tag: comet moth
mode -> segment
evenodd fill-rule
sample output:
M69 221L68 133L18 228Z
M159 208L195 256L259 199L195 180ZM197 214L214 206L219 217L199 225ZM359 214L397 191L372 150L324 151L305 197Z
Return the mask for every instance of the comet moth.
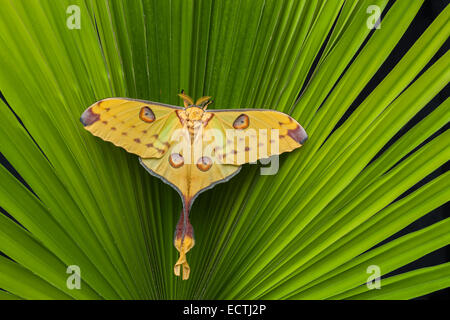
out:
M139 156L141 165L152 175L157 177L175 189L180 195L183 206L175 231L174 244L179 253L179 258L174 267L174 274L185 279L189 279L190 269L185 255L195 245L193 229L188 217L195 198L202 192L230 179L239 172L242 164L255 162L259 159L265 159L285 152L289 152L303 145L307 139L307 134L301 125L291 117L281 112L265 109L247 109L207 110L208 105L212 102L211 97L202 97L196 101L182 92L179 96L184 100L184 108L155 102L125 98L110 98L98 101L85 110L80 119L86 130L97 136Z

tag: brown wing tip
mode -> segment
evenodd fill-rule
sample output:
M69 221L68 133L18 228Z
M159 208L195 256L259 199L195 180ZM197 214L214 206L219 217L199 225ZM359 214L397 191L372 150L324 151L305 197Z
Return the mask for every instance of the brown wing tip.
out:
M288 135L294 140L298 143L302 145L307 141L308 137L308 136L306 132L302 126L298 125L297 126L295 129L288 130Z
M84 111L80 118L80 122L86 127L91 125L100 119L100 115L94 112L93 113L92 107L90 107Z

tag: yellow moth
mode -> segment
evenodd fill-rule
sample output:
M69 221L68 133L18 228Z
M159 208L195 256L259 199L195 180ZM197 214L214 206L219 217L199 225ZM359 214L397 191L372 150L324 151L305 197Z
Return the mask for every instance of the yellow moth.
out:
M189 279L190 269L185 255L194 245L193 228L189 221L189 213L193 203L198 194L218 184L229 180L238 173L242 164L252 162L285 152L289 152L303 145L307 138L307 134L297 121L285 114L274 110L262 109L206 110L212 101L210 97L202 97L195 102L182 92L180 96L184 102L184 108L148 101L124 98L108 98L95 103L85 110L80 119L86 130L97 136L139 156L140 162L149 173L159 178L174 188L180 195L184 206L176 228L174 244L179 253L179 258L174 267L174 273L180 277L182 268L182 279Z

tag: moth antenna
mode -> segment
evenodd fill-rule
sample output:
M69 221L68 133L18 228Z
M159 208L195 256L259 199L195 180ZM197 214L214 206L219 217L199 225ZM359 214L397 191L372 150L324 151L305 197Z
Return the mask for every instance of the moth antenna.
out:
M184 90L181 90L183 91L179 94L177 95L179 96L183 99L184 103L184 107L186 108L194 104L193 99L189 96L184 93Z
M204 104L208 102L211 98L210 96L204 96L200 98L196 101L195 105L198 106L202 106L200 107L204 106Z
M204 103L203 110L205 111L207 109L208 105L212 104L214 101L215 100L209 100L205 105Z

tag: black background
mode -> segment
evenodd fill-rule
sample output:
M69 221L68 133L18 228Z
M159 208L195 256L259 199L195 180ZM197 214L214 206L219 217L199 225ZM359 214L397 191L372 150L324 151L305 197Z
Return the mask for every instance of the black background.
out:
M352 112L384 78L426 29L445 7L449 2L445 0L427 0L423 5L410 26L388 58L358 97L344 116L337 126L341 125L348 117ZM415 261L387 275L388 276L423 267L435 265L450 261L450 246L446 246ZM448 204L436 209L410 225L404 229L383 242L384 243L413 231L419 230L445 218L449 216ZM405 126L385 147L379 154L380 154L407 131L441 104L448 96L449 85L444 89ZM446 171L447 171L448 162L405 193L401 197L405 196ZM438 300L449 299L450 295L450 289L449 288L426 295L417 299L425 300L438 299ZM0 152L0 163L7 168L19 179L26 185L26 183L8 162ZM446 52L449 44L449 39L445 44L422 71L423 72ZM448 128L448 125L424 142L424 145ZM0 212L11 218L5 211L0 208ZM6 102L5 99L0 90L0 98ZM392 6L393 0L388 5L388 7ZM400 1L411 1L409 0L397 0Z

